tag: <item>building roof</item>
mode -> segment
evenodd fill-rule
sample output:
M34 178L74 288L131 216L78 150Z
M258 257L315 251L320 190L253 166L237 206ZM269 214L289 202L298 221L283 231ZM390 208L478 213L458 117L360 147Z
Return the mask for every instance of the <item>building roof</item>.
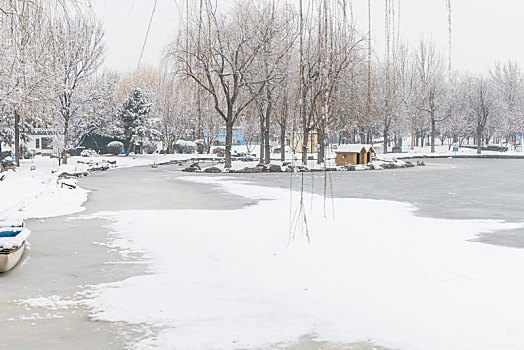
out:
M360 153L364 148L365 152L369 152L370 150L374 150L372 145L366 144L343 144L338 146L338 148L334 151L337 153Z

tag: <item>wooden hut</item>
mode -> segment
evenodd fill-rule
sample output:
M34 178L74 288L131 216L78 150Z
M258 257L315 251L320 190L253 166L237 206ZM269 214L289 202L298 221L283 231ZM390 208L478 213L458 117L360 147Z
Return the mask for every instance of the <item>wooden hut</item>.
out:
M336 156L336 165L339 166L351 165L366 164L373 162L373 154L375 151L372 145L356 144L345 144L340 146L335 150Z

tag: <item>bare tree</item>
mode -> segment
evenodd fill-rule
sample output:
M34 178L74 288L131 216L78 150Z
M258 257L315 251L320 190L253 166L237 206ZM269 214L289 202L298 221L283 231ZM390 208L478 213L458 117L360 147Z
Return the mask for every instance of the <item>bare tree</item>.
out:
M481 154L483 133L489 119L494 112L496 100L496 95L491 81L487 78L481 75L471 80L471 85L469 91L469 101L471 110L476 119L477 154Z
M444 70L442 60L432 43L421 40L416 55L417 68L421 86L421 105L419 109L427 113L430 119L431 137L431 152L435 153L436 123L444 120L450 115L442 114L441 111L442 102L445 96L445 89Z
M20 127L24 120L24 116L31 115L35 120L47 98L46 90L49 86L49 82L52 77L51 65L52 59L49 54L50 42L48 33L50 14L46 7L34 2L24 1L5 0L0 2L0 30L2 55L1 62L2 78L0 84L2 92L2 111L13 118L15 153L16 164L20 167Z
M56 64L57 88L57 107L63 139L63 148L61 152L63 163L67 165L67 151L73 144L71 136L71 128L75 118L79 116L88 103L97 98L84 89L89 86L88 80L96 71L102 63L103 48L103 40L104 34L99 24L87 17L78 15L71 18L58 18L53 26L54 40L54 55Z
M258 40L263 44L257 59L257 63L250 75L250 81L263 81L265 85L263 90L256 97L254 101L257 107L261 137L260 148L261 160L266 164L270 164L270 134L275 111L286 93L283 87L288 85L289 73L289 56L297 38L295 23L296 13L291 7L286 6L280 8L273 1L262 5L257 11L257 18L260 18Z
M500 105L500 117L497 123L497 129L504 137L507 143L510 138L514 138L517 133L521 133L524 128L524 122L522 118L523 102L523 82L524 82L522 74L517 64L512 62L507 62L503 64L497 63L494 69L490 72Z
M205 16L198 18L196 22L188 22L181 32L177 41L168 49L166 57L175 63L179 74L187 76L194 80L200 87L210 95L213 101L215 110L222 119L226 126L225 155L225 168L231 168L231 153L233 129L239 117L244 110L265 87L265 81L248 81L248 73L255 64L257 56L261 50L263 43L257 40L256 30L257 23L254 19L253 3L237 3L229 16L225 17L218 14L210 1L206 1L204 7ZM256 94L249 94L250 90L257 90Z

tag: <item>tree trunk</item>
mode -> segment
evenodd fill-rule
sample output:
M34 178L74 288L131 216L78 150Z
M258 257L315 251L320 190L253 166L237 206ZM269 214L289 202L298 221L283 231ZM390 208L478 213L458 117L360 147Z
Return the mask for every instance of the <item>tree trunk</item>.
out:
M198 139L202 139L204 138L203 131L202 114L201 101L201 89L199 86L197 94L197 103L198 123Z
M272 102L271 88L267 84L266 89L267 103L265 117L265 131L264 135L265 141L265 159L264 163L269 165L270 161L270 124L271 120Z
M287 121L283 120L281 126L280 144L281 144L280 150L281 152L281 161L284 162L286 153L285 154L286 146L286 122Z
M307 166L307 161L308 155L307 150L308 132L308 128L306 116L306 112L304 104L304 100L305 96L301 97L303 98L301 106L301 112L303 133L302 142L302 163Z
M68 160L67 155L68 135L69 123L69 117L65 117L64 120L65 121L64 126L64 141L63 146L64 148L62 152L62 162L63 164L67 164Z
M270 162L270 131L269 133L270 127L270 114L269 110L266 114L265 120L264 137L264 146L265 151L264 153L265 155L264 164L269 164Z
M482 130L479 126L479 128L477 128L477 154L481 154L482 148Z
M386 129L384 129L383 134L384 142L383 153L386 154L388 153L388 130Z
M225 156L225 163L224 167L227 168L231 168L232 162L231 158L232 138L233 125L232 116L228 116L228 120L226 124L226 135Z
M20 129L19 131L20 123L20 117L19 113L15 110L14 115L15 113L15 158L16 166L20 168Z
M308 155L308 149L307 145L308 143L309 135L307 127L304 126L303 132L302 149L302 163L305 165L307 165Z
M259 163L263 163L264 161L265 147L265 131L264 116L262 112L260 114L260 134L259 159Z
M414 150L415 146L415 143L416 139L415 141L416 137L414 124L413 126L412 124L411 135L411 150Z
M431 120L431 153L435 153L435 146L436 128L436 122L434 117L432 115Z
M324 146L324 132L323 127L320 127L319 129L318 136L319 148L317 158L317 163L320 164L323 162L324 162L325 151Z

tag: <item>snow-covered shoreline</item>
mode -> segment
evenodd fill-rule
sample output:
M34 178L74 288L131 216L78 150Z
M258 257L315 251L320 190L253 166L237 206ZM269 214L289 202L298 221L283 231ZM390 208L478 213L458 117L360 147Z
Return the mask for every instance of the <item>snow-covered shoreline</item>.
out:
M416 147L414 151L406 147L404 149L402 153L390 153L384 154L377 151L377 158L383 160L399 159L400 160L407 160L415 158L424 158L428 159L437 158L484 158L517 159L524 159L524 153L522 152L509 151L505 152L489 151L483 151L478 155L476 149L466 148L459 148L459 152L453 152L453 149L446 145L441 146L436 146L433 154L430 146L422 147Z
M322 196L307 194L306 207L310 244L301 229L291 232L300 194L286 190L248 185L230 177L185 176L180 181L198 182L221 187L233 194L260 200L256 205L237 210L140 210L98 213L93 216L111 220L110 230L122 248L143 252L149 260L152 274L103 285L93 286L86 303L93 311L93 319L144 325L161 330L157 336L142 340L135 348L232 349L270 348L271 344L292 342L309 333L332 342L349 342L368 341L391 348L412 349L520 349L524 336L520 326L524 321L524 304L520 302L524 284L516 277L524 272L524 256L520 250L474 243L469 240L482 232L520 228L523 224L484 220L446 220L417 217L413 205L397 202L357 199L335 199L326 203L326 215Z
M95 157L70 157L68 165L58 166L58 159L43 157L21 161L21 167L15 171L11 170L0 174L5 177L0 183L0 219L14 219L47 218L78 213L85 210L83 204L87 201L89 192L77 186L75 178L64 181L59 180L59 174L64 173L76 174L85 172L92 167L97 167L103 164L111 169L124 168L136 166L144 166L165 161L190 158L192 155L165 155L155 154L153 155L138 155L126 157L103 156ZM75 187L63 186L62 181ZM117 162L110 166L106 161Z
M168 155L154 154L152 155L132 155L128 157L101 156L97 157L70 157L69 165L58 167L58 160L45 157L40 157L30 160L21 160L21 166L16 172L10 171L1 174L6 177L0 183L0 219L8 219L12 218L21 219L53 217L77 213L85 210L82 206L88 197L88 192L79 187L72 189L67 186L62 186L57 175L63 172L75 173L84 172L90 167L108 160L112 162L116 161L116 165L110 165L110 168L122 168L167 163L174 161L204 158L216 158L216 155L182 154L174 154ZM449 151L446 146L439 146L436 153L430 153L428 147L402 153L377 154L377 164L394 161L403 164L402 160L414 158L444 158L456 156L461 157L479 157L474 150L463 148L457 155ZM484 152L481 157L517 158L524 157L524 153L514 152ZM256 167L258 161L250 162L234 162L232 169L237 172L245 167ZM311 169L321 169L325 165L318 165L315 160L309 160L307 166ZM335 167L333 152L328 152L327 167ZM273 164L282 165L278 154L272 156ZM288 153L286 159L296 159L296 164L300 164L296 155ZM236 146L234 150L242 153L248 150L244 147ZM223 164L219 164L219 158L213 165L223 171ZM355 170L365 170L361 166L357 166ZM75 184L75 180L67 180L69 184ZM255 156L258 149L255 147Z
M15 171L11 170L0 174L5 177L0 183L0 219L14 219L47 218L78 213L84 210L82 205L87 201L89 192L77 186L75 178L64 181L60 180L59 175L63 173L74 174L86 173L90 169L103 167L108 170L156 164L164 164L175 161L216 158L216 163L211 163L223 170L223 165L215 155L202 154L171 154L167 155L153 154L151 155L132 155L128 157L118 156L78 157L70 157L68 165L58 166L58 159L54 158L42 157L26 160L21 160L21 167ZM256 161L248 162L235 161L232 169L239 170L247 166L254 167L260 162ZM324 166L317 165L315 161L309 161L308 166L312 169ZM63 181L73 187L62 185ZM283 163L275 160L275 165Z

